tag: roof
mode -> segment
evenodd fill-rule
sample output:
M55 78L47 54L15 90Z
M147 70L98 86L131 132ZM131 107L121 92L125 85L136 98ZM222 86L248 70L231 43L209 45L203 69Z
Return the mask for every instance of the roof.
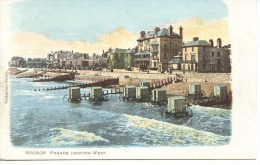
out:
M186 42L183 46L183 47L196 46L210 46L210 44L205 40L195 40L197 41L192 41Z
M176 34L178 33L172 32L172 34L170 35L168 35L168 29L166 28L161 29L158 33L157 31L157 37L170 36L176 36L180 37L180 35Z
M171 60L167 63L170 64L178 64L182 63L182 59L180 58L175 58Z
M151 53L147 51L143 52L138 52L134 55L138 56L145 55L150 55Z
M144 37L140 37L136 40L138 41L147 39L154 38L155 36L159 37L170 36L182 37L180 35L174 32L173 31L171 35L168 34L168 29L166 28L162 28L161 30L156 33L153 31L149 31L146 33Z
M156 41L152 41L150 45L158 45L160 44Z
M151 38L155 37L154 36L154 31L148 31L145 36L144 38L146 39Z

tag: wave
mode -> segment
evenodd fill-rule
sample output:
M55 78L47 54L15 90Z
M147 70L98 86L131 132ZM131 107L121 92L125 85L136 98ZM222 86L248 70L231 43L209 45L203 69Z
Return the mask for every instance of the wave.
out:
M55 146L62 146L73 145L92 144L97 142L108 143L109 143L109 140L108 140L96 135L93 133L82 131L78 131L61 128L51 128L49 133L50 139L51 144Z
M45 99L50 99L59 98L54 96L49 95L49 96L42 97Z
M122 115L127 118L127 126L133 129L138 129L142 132L144 132L143 138L153 144L161 145L174 146L187 146L185 145L192 146L201 146L205 145L208 146L223 145L228 143L230 138L229 136L223 136L219 135L209 132L207 132L184 126L180 125L177 125L160 121L154 119L150 119L139 117L140 116Z

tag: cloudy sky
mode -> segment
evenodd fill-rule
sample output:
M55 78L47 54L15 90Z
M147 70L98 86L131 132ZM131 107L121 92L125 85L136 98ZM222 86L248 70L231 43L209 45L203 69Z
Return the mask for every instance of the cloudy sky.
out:
M136 40L141 30L152 30L155 26L164 27L168 27L171 23L174 27L174 31L178 33L178 28L181 24L184 29L184 41L190 40L195 36L207 40L211 38L215 40L220 36L223 40L224 44L228 44L229 40L228 33L228 25L227 21L228 15L228 10L226 4L220 0L131 0L56 0L21 0L9 4L9 10L10 24L9 29L11 32L12 53L16 55L25 56L46 57L47 53L53 50L72 50L80 52L101 53L103 49L107 50L110 47L130 48L136 46Z

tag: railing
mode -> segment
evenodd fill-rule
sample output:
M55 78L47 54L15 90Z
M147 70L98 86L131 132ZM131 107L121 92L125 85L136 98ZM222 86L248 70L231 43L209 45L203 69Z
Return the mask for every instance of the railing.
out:
M150 58L149 57L146 57L142 58L135 58L135 61L150 61Z

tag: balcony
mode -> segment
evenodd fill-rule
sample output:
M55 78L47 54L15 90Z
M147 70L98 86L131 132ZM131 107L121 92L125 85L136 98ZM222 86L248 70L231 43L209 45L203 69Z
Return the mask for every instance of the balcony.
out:
M156 56L152 57L152 60L158 60L160 59Z
M135 61L150 61L150 58L148 57L138 57L140 58L135 58Z

